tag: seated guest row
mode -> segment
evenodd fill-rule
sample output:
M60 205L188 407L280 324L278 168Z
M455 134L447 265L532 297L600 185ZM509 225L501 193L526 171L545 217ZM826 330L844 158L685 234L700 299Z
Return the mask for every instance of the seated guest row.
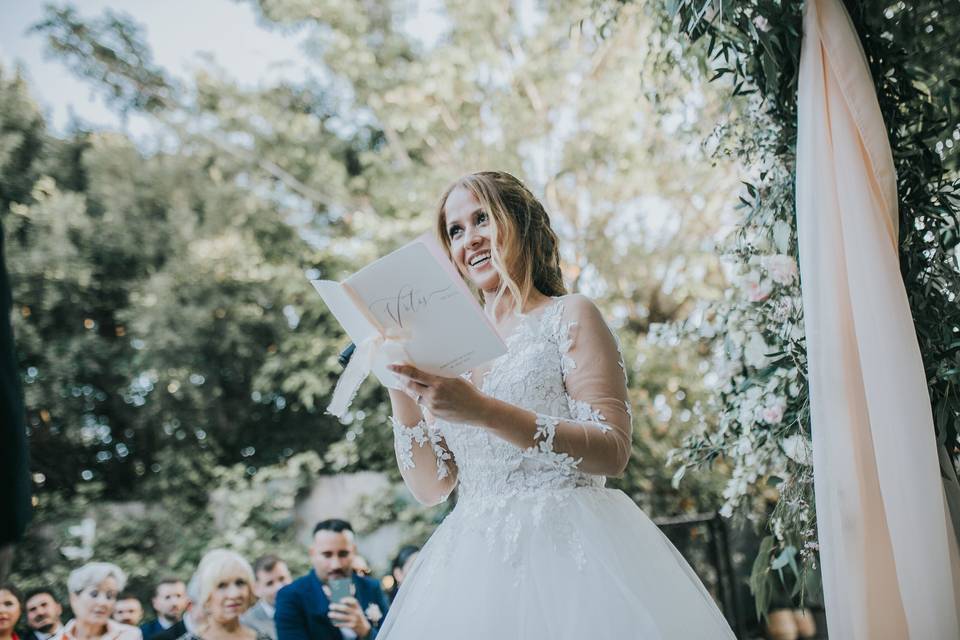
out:
M331 519L316 524L309 552L312 571L293 582L285 561L272 554L257 558L252 567L243 557L228 549L215 549L204 555L188 584L177 578L165 578L157 583L151 602L157 618L142 625L143 607L137 597L124 591L128 577L120 567L108 562L92 562L72 571L67 585L73 618L62 625L63 610L52 589L34 589L23 597L13 585L0 585L0 640L337 640L358 638L373 640L388 609L388 600L378 581L369 577L366 563L357 553L353 529L345 520ZM418 547L403 547L393 564L392 573L383 580L392 597L405 577L415 566ZM22 616L27 626L19 635L15 628Z

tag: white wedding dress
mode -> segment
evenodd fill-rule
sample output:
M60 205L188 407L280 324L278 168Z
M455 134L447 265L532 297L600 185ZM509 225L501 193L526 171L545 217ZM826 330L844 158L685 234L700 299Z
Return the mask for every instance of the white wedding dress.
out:
M450 480L455 473L458 490L457 504L422 549L380 629L377 640L485 640L514 638L525 640L598 640L635 638L645 640L715 640L735 638L726 621L695 573L659 529L622 491L604 488L605 476L620 472L629 457L631 427L624 368L615 339L592 302L581 295L559 297L523 317L507 341L508 353L495 360L479 382L484 393L537 413L538 430L530 447L524 450L478 427L439 421L406 426L393 419L398 462L403 470L414 470L413 449L431 448L437 467L417 470Z

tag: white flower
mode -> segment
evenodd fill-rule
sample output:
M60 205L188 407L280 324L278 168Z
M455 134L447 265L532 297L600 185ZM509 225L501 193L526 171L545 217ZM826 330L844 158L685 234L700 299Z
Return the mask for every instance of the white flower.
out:
M759 369L763 368L768 362L767 353L771 350L760 333L755 333L751 335L744 351L744 355L747 365L754 368Z
M812 464L812 448L809 442L805 436L799 434L795 434L784 439L781 444L785 454L792 460L800 464L808 465Z
M753 18L753 23L758 30L764 32L768 32L770 29L770 25L768 21L765 17L758 15Z
M379 606L375 603L371 603L366 609L364 613L371 623L376 624L383 618L383 614Z
M777 255L767 256L764 261L764 265L771 278L779 284L785 285L791 283L797 275L798 269L795 261L791 256L780 254Z
M784 538L783 524L780 518L772 519L773 528L773 532L776 538L782 541Z
M743 428L749 428L753 423L754 411L752 407L745 404L740 406L737 416L737 421Z
M773 226L773 236L775 245L778 251L785 254L789 249L789 245L792 232L790 225L785 220L777 220Z
M737 345L741 345L745 343L746 337L746 333L741 330L731 330L727 335L732 344Z

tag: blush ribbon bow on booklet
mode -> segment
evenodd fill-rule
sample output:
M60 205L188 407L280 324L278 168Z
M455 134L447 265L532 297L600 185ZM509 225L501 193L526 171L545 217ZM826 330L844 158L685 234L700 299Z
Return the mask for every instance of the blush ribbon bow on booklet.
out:
M455 377L507 352L505 343L437 242L427 233L412 242L362 268L342 282L314 279L309 280L357 347L337 384L327 412L339 418L345 414L361 383L371 371L386 386L399 389L399 379L387 368L388 364L405 362L434 375Z

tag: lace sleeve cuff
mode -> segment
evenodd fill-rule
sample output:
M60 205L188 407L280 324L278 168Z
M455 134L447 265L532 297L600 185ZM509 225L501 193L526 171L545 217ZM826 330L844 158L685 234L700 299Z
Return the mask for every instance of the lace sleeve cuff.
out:
M416 467L413 454L415 444L419 449L429 444L436 461L436 471L438 479L444 479L449 473L447 463L451 458L450 453L440 444L441 436L438 430L429 426L423 420L412 426L405 425L391 415L390 419L394 434L394 445L400 470L410 470Z

